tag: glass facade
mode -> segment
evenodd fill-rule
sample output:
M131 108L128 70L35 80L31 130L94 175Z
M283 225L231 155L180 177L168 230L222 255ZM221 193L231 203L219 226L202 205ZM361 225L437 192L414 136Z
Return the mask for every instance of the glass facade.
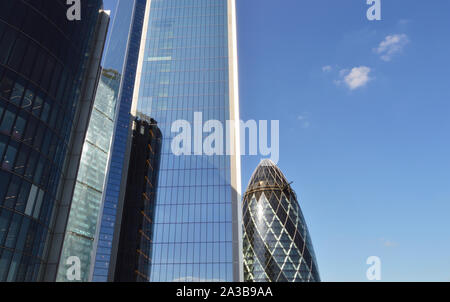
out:
M103 70L101 75L87 133L84 144L69 216L58 273L57 281L68 281L66 276L67 266L65 260L72 256L77 256L81 261L81 281L88 281L91 261L91 256L101 202L111 139L113 131L116 100L120 82L120 76L116 70Z
M316 259L309 233L295 193L283 174L275 164L269 160L264 160L259 165L252 176L243 200L243 216L244 232L243 241L244 263L244 281L263 282L320 282Z
M119 196L121 188L121 184L126 184L126 182L122 182L124 172L125 156L127 146L127 142L130 133L131 117L130 113L140 45L144 15L147 0L138 0L134 1L120 0L118 11L119 13L122 6L126 11L132 10L130 17L125 16L131 20L131 29L128 36L125 39L116 41L118 47L126 51L124 55L123 76L117 104L114 131L110 153L110 160L106 180L105 190L103 196L97 232L98 236L94 239L94 246L95 262L92 263L91 276L90 280L96 282L105 282L111 280L110 267L113 243L114 239L118 240L119 235L114 238L115 231L118 226L115 221L118 217ZM125 46L120 44L128 42ZM122 18L117 22L123 22Z
M236 267L235 233L232 226L236 222L233 199L237 201L240 189L233 183L233 179L240 178L239 165L228 155L186 155L176 156L171 149L171 142L177 134L171 131L172 124L178 120L188 121L193 128L204 125L194 125L194 113L202 113L203 121L218 120L225 126L227 120L233 120L232 103L236 101L230 91L232 73L230 61L235 59L230 52L233 32L230 28L230 14L234 13L234 1L220 0L152 0L146 14L145 33L142 40L143 48L138 72L136 110L137 116L144 115L152 116L157 121L163 135L161 162L155 221L150 281L238 281L239 277Z
M98 222L102 207L102 201L108 164L111 154L111 145L117 114L118 101L122 85L122 79L127 51L127 42L130 35L134 6L134 0L119 0L116 7L102 62L103 68L96 94L92 113L83 147L82 155L72 202L61 255L58 268L57 281L67 281L66 273L68 266L65 261L72 256L77 256L81 261L81 281L90 281L91 268L94 263L93 258L95 251L94 245L98 234ZM105 210L108 214L111 210Z
M89 49L96 25L102 0L87 1L82 7L82 20L78 22L69 22L66 17L67 6L64 0L42 1L9 0L0 2L0 201L0 281L39 281L43 277L48 246L58 189L63 172L74 118L80 98L81 87L87 67Z
M121 222L118 252L114 281L119 282L148 282L151 263L153 233L154 229L155 205L157 192L162 136L156 122L152 118L141 120L136 118L133 128L133 134L126 189L123 213Z

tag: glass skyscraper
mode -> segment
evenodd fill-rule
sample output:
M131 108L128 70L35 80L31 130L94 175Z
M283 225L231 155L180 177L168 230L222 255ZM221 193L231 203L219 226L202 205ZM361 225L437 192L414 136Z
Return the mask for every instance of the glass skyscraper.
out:
M86 137L84 142L82 155L71 205L68 222L65 232L63 248L59 263L57 281L68 281L66 275L67 267L66 260L73 255L79 257L81 266L81 281L88 281L91 261L91 256L102 196L110 145L114 123L115 108L120 81L120 74L115 70L103 69L100 79Z
M95 0L84 3L81 10L82 21L71 22L66 18L67 9L66 0L30 1L9 0L0 2L0 229L0 281L41 281L51 268L50 256L55 250L52 244L57 241L55 221L60 218L65 206L64 191L72 188L69 173L79 165L75 155L82 147L75 142L86 130L83 121L89 116L100 63L97 56L103 47L109 17L101 11L102 0Z
M157 193L161 146L162 140L161 133L155 121L150 118L143 120L136 118L133 127L133 134L131 151L128 170L127 184L125 196L117 258L116 271L114 277L114 281L119 282L148 282L151 263L152 247L154 228L155 206Z
M151 2L146 11L134 100L136 113L149 115L156 119L163 134L163 144L158 192L156 206L155 231L150 281L240 281L242 277L240 254L239 204L240 194L240 165L239 152L233 150L235 155L174 155L171 146L172 139L179 133L172 132L172 124L177 120L186 120L194 127L203 127L203 125L194 125L194 113L202 113L203 121L218 120L225 126L228 119L239 124L237 73L237 62L234 0L157 0ZM237 125L231 133L234 147L238 147L239 135Z
M253 174L243 198L243 215L244 233L243 242L244 264L244 280L258 282L320 282L317 263L309 232L295 193L279 168L271 160L263 160Z
M129 68L129 52L133 47L133 42L130 38L131 33L135 29L136 1L128 0L121 0L117 3L102 61L102 71L95 98L93 111L89 123L87 135L84 141L80 167L76 179L76 184L71 204L67 226L64 235L63 249L58 261L58 268L57 281L67 281L66 272L69 265L65 261L72 256L77 256L81 263L81 281L91 281L91 274L97 252L95 247L98 242L100 219L110 220L110 216L114 211L114 206L103 206L104 191L109 162L111 158L113 135L128 117L126 108L120 107L122 101L125 97L121 91L131 85L124 81L124 74ZM126 140L126 136L122 136L122 140ZM117 161L115 157L113 164ZM97 257L104 259L101 255Z
M123 206L129 154L131 150L131 124L134 117L150 116L157 121L163 137L156 209L149 281L241 281L243 277L242 265L240 201L240 161L239 112L235 4L234 0L138 0L126 2L135 6L128 46L128 55L114 133L98 233L94 242L95 260L92 269L92 281L113 281L120 229L120 218ZM230 125L228 133L230 144L227 154L206 155L202 153L176 156L171 149L172 140L178 134L171 131L173 123L178 120L184 120L195 126L203 128L202 124L194 125L194 116L200 115L204 121L213 120L220 121L224 129Z

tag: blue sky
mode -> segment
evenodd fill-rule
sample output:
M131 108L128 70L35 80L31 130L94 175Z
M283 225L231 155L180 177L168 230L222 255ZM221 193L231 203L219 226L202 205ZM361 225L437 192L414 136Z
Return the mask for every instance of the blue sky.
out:
M408 0L382 0L382 20L369 22L366 17L366 0L335 1L331 0L281 0L276 2L267 0L237 0L237 8L241 120L280 120L280 155L279 166L293 185L300 198L300 202L311 233L323 281L366 281L366 258L377 255L382 261L382 281L450 281L450 139L450 57L450 2L446 0L424 1ZM242 160L242 181L244 190L260 157L244 156ZM111 8L115 1L105 0L105 9Z

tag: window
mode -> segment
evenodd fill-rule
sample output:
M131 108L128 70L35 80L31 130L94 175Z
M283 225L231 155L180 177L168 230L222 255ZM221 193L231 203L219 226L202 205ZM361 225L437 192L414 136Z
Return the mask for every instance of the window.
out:
M40 149L40 151L43 155L44 154L48 155L48 152L49 150L52 137L52 131L48 130L47 130L45 134L45 137Z
M31 216L36 198L38 190L38 187L34 185L32 185L31 189L27 202L25 212L26 215Z
M38 153L33 150L30 155L26 166L25 177L31 180L33 178L34 172L35 167L38 159Z
M35 99L32 108L32 114L39 118L43 103L43 101L42 97L38 95Z
M54 66L55 63L53 58L49 56L47 62L45 66L45 70L43 75L42 76L42 82L41 86L46 90L48 90L50 83Z
M22 107L20 108L24 109L29 112L32 110L32 104L34 96L34 94L33 90L27 89L26 93L25 91L24 99L22 103Z
M36 45L32 42L30 42L22 64L21 71L24 74L28 77L31 75L32 68L34 63L37 50L37 49Z
M20 253L15 253L10 264L10 267L8 275L6 281L9 282L14 282L16 277L19 266L22 256L22 254ZM17 233L16 236L17 238Z
M38 130L36 131L34 140L33 144L36 149L40 150L41 144L45 133L47 129L44 124L40 123Z
M10 208L14 210L17 197L21 182L21 178L20 178L16 176L12 176L11 182L10 182L7 193L5 197L4 204L5 207Z
M40 83L41 77L45 64L46 54L43 50L38 53L34 67L31 78L33 82L37 83L38 84Z
M9 181L11 174L7 172L3 171L0 171L0 203L3 203L4 199L4 197L6 194L8 187ZM1 239L0 242L1 244Z
M4 97L5 99L9 99L10 94L12 90L14 82L13 83L12 75L11 75L7 72L2 79L0 83L0 96Z
M20 227L20 223L23 216L18 214L14 214L9 229L5 242L5 246L9 248L14 248L16 240Z
M8 142L8 137L4 136L5 135L0 135L0 158L2 158Z
M21 34L16 41L12 52L9 58L8 64L11 68L15 70L19 70L23 58L25 54L27 41L25 39Z
M34 174L34 183L39 184L40 182L40 181L44 167L45 163L45 159L42 155L37 165L36 170Z
M9 55L15 39L16 33L15 31L10 29L10 27L7 27L6 31L0 44L2 46L0 49L0 63L5 64L5 63L8 59Z
M24 244L25 246L26 237L30 223L31 220L27 218L23 218L21 229L19 234L18 237L16 245L16 250L23 250Z
M18 143L15 142L11 140L8 147L3 159L2 166L2 168L8 170L12 170L17 153L18 149Z
M25 89L22 81L17 81L14 86L12 93L9 99L11 103L16 104L14 105L20 106L20 103Z
M28 156L30 152L30 148L28 147L24 144L22 144L20 148L19 154L14 167L14 172L20 175L23 175L25 171L25 166Z
M21 139L24 133L26 124L26 120L27 114L23 112L21 112L17 117L15 124L13 128L12 135L13 137L19 140Z
M38 220L40 211L41 208L44 195L44 191L43 190L39 190L39 193L36 201L36 205L33 212L33 217Z
M34 134L38 125L38 121L34 118L31 115L28 120L28 121L24 137L23 136L23 141L31 145L34 137Z
M41 116L41 120L46 123L48 119L50 113L51 107L51 101L47 99L44 104L43 107Z
M0 120L1 120L3 113L6 107L6 103L2 100L0 100Z
M1 211L0 220L0 245L3 245L3 242L6 236L8 230L9 224L12 214L12 212L7 210L3 210ZM2 271L0 268L0 272L2 272Z
M5 134L9 135L15 119L17 110L13 105L9 105L3 117L3 119L0 125L0 132Z
M6 275L9 269L9 265L12 255L12 254L10 251L6 250L4 250L1 255L0 262L0 281L5 281L6 277ZM1 233L0 235L1 237Z
M30 194L31 185L29 182L25 181L23 181L16 201L15 210L19 212L24 212L27 200L28 200L29 192Z

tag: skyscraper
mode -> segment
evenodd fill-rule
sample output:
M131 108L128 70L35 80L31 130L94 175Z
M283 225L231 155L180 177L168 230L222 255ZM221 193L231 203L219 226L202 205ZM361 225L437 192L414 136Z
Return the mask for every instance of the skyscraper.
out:
M259 282L283 282L320 281L316 259L308 229L295 193L279 168L271 160L263 160L256 169L251 178L243 200L243 216L244 232L243 241L244 263L244 280Z
M194 115L201 112L204 121L217 120L225 127L227 119L239 125L235 12L235 0L162 0L152 2L146 8L143 33L133 102L137 115L143 113L156 119L163 134L163 146L156 211L152 264L150 276L151 281L238 281L242 279L242 268L240 242L241 231L239 227L240 179L239 137L239 126L230 129L235 150L232 155L207 155L195 152L191 155L174 155L170 145L176 134L171 127L176 120L187 120L192 127L204 125L194 125Z
M76 176L76 186L72 199L67 227L65 231L62 251L58 258L58 266L57 281L69 281L66 275L67 269L72 263L67 264L68 258L72 256L79 257L81 268L81 281L89 281L97 252L95 247L98 242L100 222L103 218L108 221L113 220L110 215L115 214L115 206L108 204L104 205L104 191L113 145L113 135L123 124L128 125L129 112L126 106L127 95L123 93L130 85L126 80L133 69L133 57L131 53L136 52L134 45L141 37L131 39L131 33L140 27L134 23L138 14L137 2L133 0L118 0L116 7L102 61L102 71L95 98L94 107L89 123L88 132L83 144L80 168ZM103 239L108 240L108 236L103 233ZM109 245L102 241L100 247ZM112 235L113 231L106 230L107 234ZM119 157L115 156L113 166ZM122 135L122 140L126 140L126 136ZM100 260L105 259L99 255Z
M54 267L53 261L54 253L58 247L58 226L65 227L59 223L64 219L68 201L66 197L73 189L72 173L77 170L82 145L78 143L86 133L86 121L91 112L93 96L98 78L100 60L109 21L109 15L101 10L102 0L90 1L81 7L82 21L72 22L66 18L68 7L64 1L29 1L9 0L0 2L0 193L0 281L41 281Z
M118 282L145 282L149 281L149 277L151 262L154 225L155 209L159 171L161 146L162 140L161 133L155 120L149 118L144 120L136 119L133 128L133 135L124 205L123 213L121 223L116 270L114 280Z
M92 271L92 281L113 281L119 244L120 219L124 204L128 166L126 159L131 151L131 130L132 116L151 116L157 121L163 137L154 226L154 236L150 281L242 281L242 266L240 201L239 113L235 5L235 0L136 0L129 41L128 60L121 100L118 109L119 118L116 122L98 232L99 236L94 240L95 260ZM177 134L171 131L173 123L180 119L194 125L194 116L200 115L205 121L215 119L225 126L230 119L230 151L227 156L222 154L206 155L198 151L193 155L175 155L171 149L172 140Z

